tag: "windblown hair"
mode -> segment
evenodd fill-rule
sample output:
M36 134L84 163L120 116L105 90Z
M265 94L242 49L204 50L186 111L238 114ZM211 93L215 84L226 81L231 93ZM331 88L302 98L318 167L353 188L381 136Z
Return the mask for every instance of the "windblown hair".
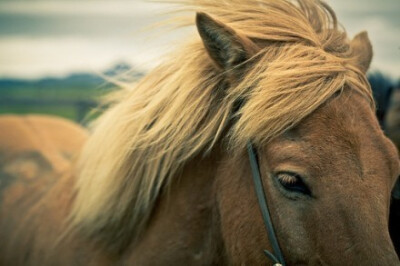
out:
M206 51L200 37L195 37L171 54L170 58L160 65L129 90L104 113L95 124L94 131L82 152L78 168L77 196L72 214L73 224L89 236L100 240L108 246L119 250L138 237L147 224L156 200L187 161L196 155L212 151L216 143L227 143L226 148L238 151L250 140L256 145L262 145L297 124L329 99L333 94L346 86L363 94L373 102L369 86L363 73L358 68L346 33L339 28L334 12L323 2L310 0L298 1L272 0L232 0L226 1L204 0L180 0L186 9L206 12L231 27L257 44L261 49L247 61L252 65L233 83L226 82L226 72L216 68Z

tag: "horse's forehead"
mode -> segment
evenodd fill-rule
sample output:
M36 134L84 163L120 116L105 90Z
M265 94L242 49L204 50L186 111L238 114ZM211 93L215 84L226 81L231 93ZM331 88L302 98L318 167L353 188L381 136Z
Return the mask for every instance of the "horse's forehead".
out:
M384 138L382 131L376 118L374 112L366 98L358 93L346 91L342 94L330 100L307 118L298 127L297 131L301 137L310 141L334 141L347 143L353 148L360 145L360 140L367 140L371 139L378 140Z
M324 168L324 162L327 162L333 167L337 166L346 169L350 172L350 168L360 172L367 171L387 172L382 168L387 167L391 171L397 171L398 166L397 153L396 149L384 135L375 117L374 112L369 103L364 97L357 93L343 92L342 94L332 99L317 110L296 127L282 135L276 143L272 145L272 152L283 158L288 154L292 155L300 160L304 158L305 164L313 164L320 169ZM337 162L335 165L328 162Z

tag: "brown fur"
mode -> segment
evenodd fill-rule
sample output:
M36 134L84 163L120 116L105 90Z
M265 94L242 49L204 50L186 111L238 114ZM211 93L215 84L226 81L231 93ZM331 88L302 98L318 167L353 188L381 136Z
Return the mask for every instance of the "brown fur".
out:
M65 164L61 171L49 170L40 173L44 180L56 180L23 208L23 200L1 208L1 236L4 240L0 253L0 264L11 265L260 265L268 262L261 249L270 248L255 196L245 145L251 139L259 153L261 172L276 232L288 265L399 265L387 226L389 214L390 194L399 173L398 155L394 146L383 134L374 115L371 92L364 74L372 56L371 51L362 48L371 45L364 34L351 43L338 27L335 15L329 7L318 1L306 0L295 2L276 0L233 0L229 2L209 0L185 1L187 5L212 15L198 14L198 28L202 38L197 38L173 54L174 58L157 68L132 89L124 93L96 123L92 134L84 146L77 165ZM290 193L277 183L276 176L279 171L295 172L302 176L312 192L310 196ZM53 144L38 152L39 158L46 158L47 149L53 148L55 158L64 148ZM20 128L4 131L6 140L25 130ZM29 199L30 191L22 190ZM21 134L21 138L30 139L27 135ZM62 129L73 140L73 135Z
M383 219L376 217L387 217L390 192L398 170L397 154L389 140L384 137L372 114L366 116L364 112L368 113L368 107L358 95L349 96L347 92L313 114L291 132L289 137L284 135L264 147L260 162L265 179L269 200L275 203L271 208L274 223L282 249L290 265L361 265L386 264L397 265L398 261L393 252L387 230L387 218ZM244 262L265 239L265 234L252 240L249 236L256 236L258 230L254 227L243 227L243 224L251 223L256 215L256 200L244 196L252 194L251 185L243 186L240 179L251 174L246 163L242 163L242 173L236 166L240 163L234 160L226 169L234 169L226 182L236 182L235 191L220 191L226 195L220 206L225 208L226 222L222 221L222 226L226 231L226 236L236 238L225 242L236 244L231 249L231 256L236 257L236 261ZM281 194L274 183L273 177L274 171L288 169L304 174L314 191L315 200L280 201ZM256 264L262 259L260 253L259 258L255 257L251 264ZM233 208L238 216L228 214ZM260 225L262 220L257 216L257 222L253 222ZM248 206L255 206L252 214ZM358 225L350 229L347 224ZM376 151L375 155L371 156L372 149ZM370 237L375 239L372 241L366 240ZM368 179L375 185L370 186ZM360 108L364 114L360 117ZM343 205L347 208L339 211ZM311 227L316 233L311 234ZM360 254L359 258L354 253Z
M20 265L29 264L30 260L37 261L43 257L59 235L65 218L65 213L69 210L64 206L69 206L71 202L71 187L64 184L73 182L72 178L60 178L64 176L70 176L71 160L76 157L87 137L87 131L67 120L37 115L20 116L9 115L0 117L0 195L1 199L0 220L0 238L4 241L0 241L0 265ZM47 200L48 194L54 195ZM32 247L28 249L20 249L28 246Z

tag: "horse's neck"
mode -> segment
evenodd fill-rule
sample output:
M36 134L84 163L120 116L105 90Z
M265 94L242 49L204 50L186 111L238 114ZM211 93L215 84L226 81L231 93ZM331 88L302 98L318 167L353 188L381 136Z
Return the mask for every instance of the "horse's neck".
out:
M175 178L169 190L161 196L147 229L138 243L133 246L128 259L136 265L199 265L222 264L223 247L220 234L218 214L216 207L214 188L214 182L217 169L218 159L218 155L214 153L204 158L199 156L188 163L184 168L179 177Z

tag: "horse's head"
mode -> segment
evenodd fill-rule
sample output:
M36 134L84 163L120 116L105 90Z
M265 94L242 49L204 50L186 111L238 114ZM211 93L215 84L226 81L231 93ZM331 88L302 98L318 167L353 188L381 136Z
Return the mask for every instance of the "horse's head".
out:
M224 248L228 263L235 265L259 265L267 262L262 249L271 250L255 194L246 146L250 141L258 155L259 167L278 240L287 264L372 265L395 265L398 261L388 230L390 195L399 171L397 149L383 134L375 117L372 94L365 76L372 57L372 49L365 32L350 41L338 25L334 12L320 0L234 0L226 1L204 0L182 0L181 2L204 12L211 12L218 20L199 12L196 22L201 38L194 38L171 54L171 58L155 69L130 90L100 118L79 159L77 193L72 212L73 223L82 232L114 252L126 252L130 245L138 245L133 256L151 259L168 258L169 264L215 264L214 256L220 256Z
M270 72L263 78L275 80L264 88L260 86L264 81L258 79L256 91L251 87L242 102L234 106L238 112L237 119L232 122L233 134L250 135L258 154L259 166L276 234L287 263L293 265L398 265L398 260L388 230L389 211L391 192L399 172L399 162L396 148L380 128L369 97L360 90L354 89L354 84L345 82L320 105L312 110L307 101L313 101L312 96L293 103L298 99L292 98L283 105L278 103L284 95L275 94L275 98L260 90L274 89L272 83L280 87L283 81L279 79L290 77L294 83L297 77L302 82L302 75L308 75L311 85L317 78L319 68L330 67L323 64L314 69L316 76L296 64L295 56L292 67L274 73ZM218 205L223 239L226 246L226 251L234 264L249 263L258 264L266 260L261 251L268 248L269 243L255 194L247 153L236 156L226 155L218 171L219 175L216 180ZM260 66L251 59L264 60L263 53L270 53L270 57L279 61L281 54L277 52L284 44L277 40L267 42L247 37L205 14L197 14L197 26L207 51L218 69L222 69L227 81L238 86L247 78L247 73ZM362 77L368 68L372 54L371 47L366 34L360 34L348 45L349 67ZM261 133L279 124L283 124L290 120L284 128L271 129L275 134L271 139L258 139L249 132ZM279 117L280 112L309 112L299 121L292 121L285 116ZM280 105L272 113L263 104ZM326 85L339 86L331 83L338 76L326 78ZM324 95L323 89L317 87L313 89ZM265 108L269 120L261 113ZM340 79L353 80L354 76ZM308 89L300 84L296 88ZM279 67L272 63L268 68ZM356 83L368 88L365 83ZM292 53L302 53L293 49ZM311 64L303 68L315 67ZM290 93L297 94L294 88ZM260 98L265 95L268 101ZM312 56L310 60L319 60ZM278 121L269 118L275 116Z

